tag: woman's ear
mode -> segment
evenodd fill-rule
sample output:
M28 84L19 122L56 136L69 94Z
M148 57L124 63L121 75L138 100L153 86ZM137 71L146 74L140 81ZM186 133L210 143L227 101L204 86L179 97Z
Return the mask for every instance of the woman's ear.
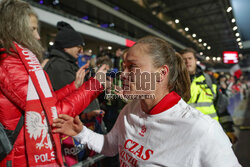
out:
M169 73L169 67L166 65L165 65L161 67L158 73L159 73L157 76L156 82L157 81L158 82L162 82L166 77L167 79L167 77Z

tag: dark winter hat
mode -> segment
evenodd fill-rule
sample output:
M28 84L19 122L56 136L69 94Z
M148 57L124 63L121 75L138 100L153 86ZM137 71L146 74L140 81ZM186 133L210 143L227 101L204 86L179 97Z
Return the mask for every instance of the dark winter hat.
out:
M61 21L57 23L57 26L58 32L55 38L54 47L59 49L75 47L76 46L83 46L84 44L84 42L81 35L77 32L76 32L72 26L65 22Z

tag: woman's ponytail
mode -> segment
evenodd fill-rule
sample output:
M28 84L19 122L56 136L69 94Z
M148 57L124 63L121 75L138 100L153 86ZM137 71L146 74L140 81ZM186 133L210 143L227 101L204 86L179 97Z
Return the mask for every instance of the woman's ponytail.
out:
M191 97L190 94L190 77L183 60L180 54L179 53L175 53L177 60L177 62L175 66L176 71L175 71L178 77L174 78L173 79L174 82L172 84L172 90L176 92L178 94L187 102L190 98Z

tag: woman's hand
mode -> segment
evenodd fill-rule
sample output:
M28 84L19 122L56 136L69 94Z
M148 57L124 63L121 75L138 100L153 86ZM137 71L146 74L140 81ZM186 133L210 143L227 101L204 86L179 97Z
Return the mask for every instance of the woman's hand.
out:
M83 125L79 118L79 116L77 116L74 118L65 114L60 114L58 118L53 120L53 124L52 126L56 129L53 129L53 133L61 133L68 136L74 136L78 134L82 131L83 127Z
M78 88L83 84L85 75L90 71L86 71L86 67L87 69L89 67L89 63L86 64L79 69L76 74L75 84L76 88Z

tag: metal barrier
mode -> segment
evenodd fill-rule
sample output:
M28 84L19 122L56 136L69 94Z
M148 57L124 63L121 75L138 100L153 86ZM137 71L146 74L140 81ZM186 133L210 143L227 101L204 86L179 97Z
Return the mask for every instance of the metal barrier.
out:
M105 158L106 157L102 154L98 154L91 157L88 157L86 160L82 161L77 164L76 164L71 167L87 167L91 166L97 162Z

